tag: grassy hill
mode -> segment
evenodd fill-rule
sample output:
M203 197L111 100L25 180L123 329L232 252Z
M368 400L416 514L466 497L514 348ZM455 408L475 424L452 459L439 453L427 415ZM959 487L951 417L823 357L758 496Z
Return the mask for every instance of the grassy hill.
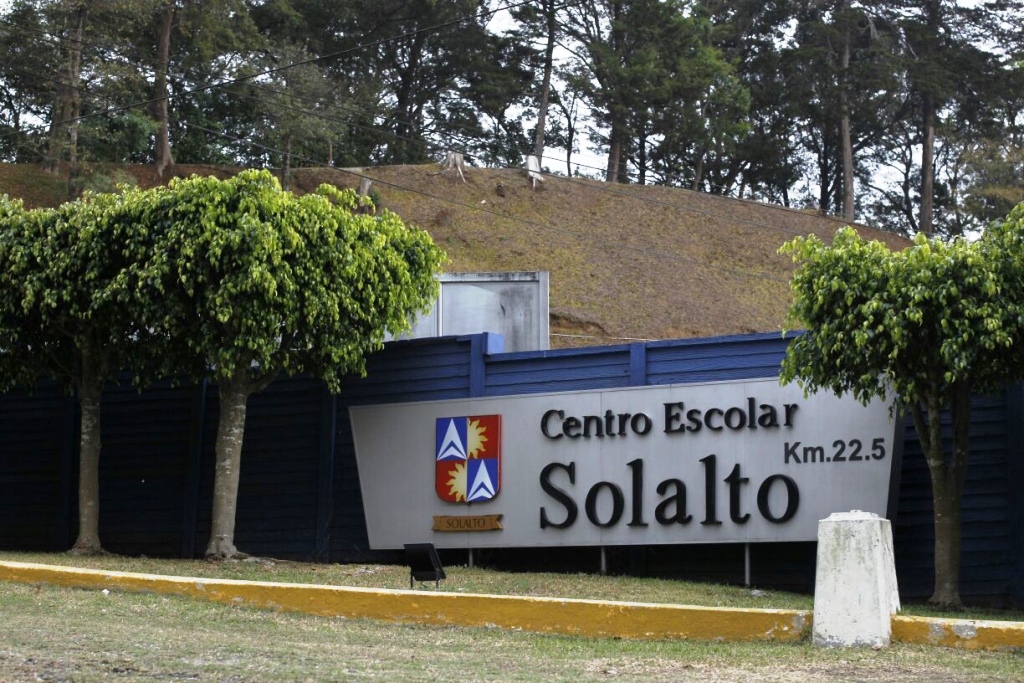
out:
M534 190L521 170L468 168L464 179L435 165L349 169L299 169L294 172L292 190L309 192L322 182L355 187L363 176L371 179L380 204L428 231L449 255L448 272L549 270L552 347L621 343L634 339L666 339L782 330L790 297L788 283L793 265L776 251L793 236L815 233L826 240L846 222L812 213L674 188L610 184L589 180L549 177ZM43 173L38 166L0 164L0 192L23 198L28 206L55 205L67 197L66 181ZM909 241L889 233L857 225L863 236L884 241L893 249L908 245ZM118 167L146 188L158 181L149 166ZM181 165L176 168L177 175L203 174L230 175L235 169Z

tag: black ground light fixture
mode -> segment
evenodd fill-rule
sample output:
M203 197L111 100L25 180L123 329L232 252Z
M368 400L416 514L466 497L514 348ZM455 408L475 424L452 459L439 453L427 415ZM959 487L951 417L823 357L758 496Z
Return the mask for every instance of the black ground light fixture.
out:
M447 577L433 543L412 543L404 545L406 561L410 568L410 590L414 587L414 581L426 582L435 581L435 588L439 588L439 582Z

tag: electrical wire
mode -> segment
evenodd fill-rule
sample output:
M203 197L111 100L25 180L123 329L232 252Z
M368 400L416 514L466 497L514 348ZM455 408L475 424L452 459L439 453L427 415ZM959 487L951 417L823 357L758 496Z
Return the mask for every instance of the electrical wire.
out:
M481 18L522 5L529 3L523 2L479 13L474 15L435 26L368 43L357 47L289 64L284 66L266 70L247 76L228 80L206 86L202 88L196 88L181 94L184 95L215 87L222 87L233 84L240 84L251 79L257 78L261 75L267 75L341 55L359 49L382 44L386 42L421 33L426 31L437 30L459 24L472 18ZM768 224L725 216L711 212L648 197L644 197L631 193L612 189L608 187L587 184L586 187L613 194L651 203L687 211L702 215L751 225L756 227L782 231L792 235L800 234L799 231L791 230ZM113 112L121 111L138 106L146 106L164 98L156 98L128 105L109 108L103 111L79 117L80 119L95 116L108 115ZM759 277L782 281L765 275L725 268L710 266L694 260L682 258L686 261L702 267L715 269L745 277ZM415 140L409 138L404 138L390 131L362 126L367 130L375 130L395 139ZM563 178L571 182L579 183L580 181L568 176L559 176L552 174L546 174L552 177ZM249 85L283 94L281 91L274 91L266 86L255 82ZM320 116L320 114L306 110L298 109L302 114ZM284 153L262 145L255 145L275 153ZM576 163L576 167L589 168L595 168ZM508 216L507 217L531 223L525 219ZM224 135L204 128L198 127L209 132ZM432 197L442 201L451 201L438 197ZM479 211L480 207L468 206ZM237 97L238 93L227 91ZM545 226L549 229L555 229L551 226ZM414 142L424 142L419 139ZM347 121L345 125L351 125ZM544 224L536 224L540 227Z
M224 81L219 84L214 84L206 87L211 88L229 84L236 84L242 81L247 80L324 60L350 53L366 47L373 47L392 40L396 40L420 33L449 28L453 25L457 25L474 18L478 19L529 4L529 2L520 2L513 4L508 4L465 18L393 37L383 39L363 45L293 63L247 76ZM55 41L61 41L60 37L1 18L0 22L4 22L51 38ZM568 161L568 163L577 169L584 169L603 173L604 169L579 162ZM117 113L121 109L113 108L105 112L98 112L78 117L78 119L94 116L101 116L107 113ZM112 51L109 47L82 40L81 44L101 48L116 55L116 51ZM204 88L194 88L169 97L182 97L202 90ZM415 122L391 116L389 120L414 126ZM571 6L573 2L569 1L555 7L556 10ZM141 102L140 106L150 105L163 98ZM80 86L62 84L66 87L76 90L83 90ZM471 130L468 125L455 124L467 131ZM526 62L525 58L520 61L520 65ZM60 126L70 122L65 122L61 122ZM132 63L128 60L121 63Z

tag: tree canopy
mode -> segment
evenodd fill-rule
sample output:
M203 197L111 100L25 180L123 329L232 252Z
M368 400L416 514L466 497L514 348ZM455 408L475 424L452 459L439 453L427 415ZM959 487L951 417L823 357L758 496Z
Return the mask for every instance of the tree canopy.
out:
M848 392L864 403L876 397L893 401L894 412L911 414L931 473L935 515L935 586L932 601L946 607L959 607L960 505L968 458L968 429L972 392L995 392L1004 382L1024 379L1024 205L1019 205L1003 222L992 225L976 243L960 238L948 242L918 234L912 247L892 253L883 244L864 240L848 227L839 232L830 246L815 237L797 238L783 248L799 264L792 281L791 325L805 326L808 332L791 342L780 373L783 382L797 381L807 392L826 390L840 395ZM943 446L942 413L947 410L953 426L952 450Z
M7 58L0 65L0 148L2 161L39 162L70 176L69 192L78 193L103 162L218 164L281 167L322 164L350 167L378 163L421 163L460 151L471 164L518 166L535 148L538 129L550 156L564 150L567 173L631 182L664 184L831 213L905 233L967 234L1003 215L1020 193L1019 170L1024 142L1022 2L940 2L936 0L831 0L811 3L702 0L583 0L539 5L538 12L516 3L365 0L186 3L175 0L15 0L0 12L0 43ZM598 169L571 160L583 139L608 160Z
M159 247L139 256L131 276L148 295L163 302L161 308L148 308L141 320L154 334L170 342L163 373L209 376L219 385L220 404L213 520L208 556L234 557L234 519L248 396L265 388L279 374L307 373L323 379L331 390L338 390L341 375L364 372L366 355L381 347L386 333L396 334L408 328L412 314L430 305L438 290L435 278L444 255L425 232L405 226L394 213L363 211L355 192L324 185L314 194L298 196L284 190L268 171L247 171L225 181L206 176L174 181L147 192L145 209L139 214L140 230L160 234Z
M406 330L414 313L432 303L443 254L424 231L405 226L393 212L376 213L369 201L327 185L306 196L291 195L268 171L248 171L223 182L211 177L191 177L149 190L125 189L119 194L87 194L56 209L24 210L20 202L0 195L0 388L32 384L40 377L64 378L81 404L80 533L75 548L83 552L100 552L98 470L100 451L100 406L103 387L120 371L129 370L140 385L157 378L210 377L219 386L220 404L213 524L209 554L227 558L237 553L233 543L234 514L247 400L281 373L305 373L322 379L335 392L343 375L364 372L366 355L381 347L386 334Z
M141 313L155 302L143 300L149 293L132 285L127 273L134 264L132 253L153 251L155 234L139 230L131 217L142 193L133 190L122 195L90 195L53 209L24 210L19 203L0 196L0 339L0 389L17 385L32 388L41 376L63 381L77 396L81 410L79 504L79 532L74 548L81 552L100 552L98 474L101 445L101 396L104 385L120 371L131 371L139 381L153 374L152 361L167 351L142 323Z

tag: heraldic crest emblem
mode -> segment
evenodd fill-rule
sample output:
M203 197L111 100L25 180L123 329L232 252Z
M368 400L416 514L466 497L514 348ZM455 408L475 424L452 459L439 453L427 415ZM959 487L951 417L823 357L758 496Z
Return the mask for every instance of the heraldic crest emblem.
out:
M482 502L494 498L500 490L501 456L501 415L495 415L436 418L435 458L436 462L435 487L438 497L445 501L467 503Z

